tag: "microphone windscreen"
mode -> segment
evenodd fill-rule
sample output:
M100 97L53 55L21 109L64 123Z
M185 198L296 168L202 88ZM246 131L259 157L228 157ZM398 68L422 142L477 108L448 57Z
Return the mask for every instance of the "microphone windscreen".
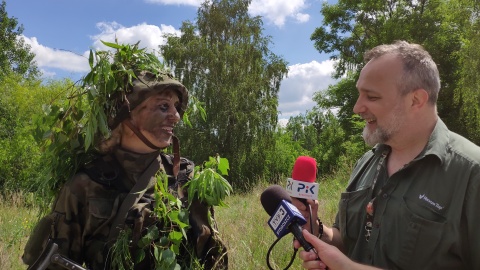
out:
M292 172L292 179L299 181L312 183L315 182L317 173L317 168L316 161L314 158L306 156L300 156L296 159Z
M281 186L277 185L272 185L263 191L260 198L262 205L267 213L271 216L273 215L276 209L283 199L284 200L288 202L291 203L291 200L289 195Z

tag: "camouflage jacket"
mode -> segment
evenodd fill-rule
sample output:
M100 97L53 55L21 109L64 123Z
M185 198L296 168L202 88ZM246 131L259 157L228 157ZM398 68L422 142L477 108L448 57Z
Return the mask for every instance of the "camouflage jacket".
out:
M108 256L111 245L108 240L113 221L123 200L150 163L156 159L160 162L160 168L164 170L169 177L169 190L177 196L177 191L182 192L182 186L193 177L194 163L182 157L180 171L177 178L172 177L173 158L162 153L139 154L120 149L116 149L113 154L97 159L75 175L64 186L60 192L53 207L53 211L39 222L31 235L22 258L25 263L29 265L33 264L40 255L48 239L52 239L59 245L59 253L80 264L84 263L90 269L108 269ZM216 269L226 269L228 265L225 246L213 235L215 230L208 222L209 211L213 212L213 208L208 207L201 203L197 202L190 207L190 228L189 233L192 237L197 255L203 262L206 269L211 269L219 257L222 261ZM138 203L151 208L154 197L154 187L151 183ZM47 269L62 269L52 265ZM149 269L143 265L134 269ZM209 252L214 249L218 250L220 246L220 252ZM131 210L139 207L135 204Z

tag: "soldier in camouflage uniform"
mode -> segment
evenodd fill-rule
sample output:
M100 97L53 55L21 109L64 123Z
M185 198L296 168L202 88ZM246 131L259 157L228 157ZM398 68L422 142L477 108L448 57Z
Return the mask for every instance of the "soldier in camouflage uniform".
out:
M185 87L168 75L156 75L143 71L134 82L131 93L127 96L128 102L123 105L109 124L112 129L112 135L101 147L104 153L77 173L64 186L58 196L51 213L42 219L34 230L25 249L22 261L31 266L43 251L48 239L52 239L59 247L59 253L80 264L85 264L88 269L109 269L108 255L112 243L116 239L111 239L115 221L123 201L152 162L157 162L159 169L164 171L169 177L168 185L171 192L185 202L187 193L181 187L192 178L194 165L191 161L162 153L161 150L176 142L173 133L173 128L180 120L186 108L188 100L188 93ZM226 269L228 265L225 248L214 234L214 228L209 223L209 212L214 210L195 200L190 207L190 227L187 238L193 243L196 257L204 264L205 269ZM140 217L145 222L150 218L154 201L154 183L152 174L145 192L131 208L123 222L135 224ZM135 265L135 269L153 269L152 261L147 258L140 264ZM63 269L51 264L48 269ZM176 173L175 166L180 166Z

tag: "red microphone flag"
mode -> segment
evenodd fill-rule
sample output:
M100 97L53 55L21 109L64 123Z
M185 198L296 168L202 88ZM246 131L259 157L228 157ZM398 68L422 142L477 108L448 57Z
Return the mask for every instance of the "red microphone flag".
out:
M299 181L312 183L315 182L316 178L317 170L316 161L314 158L306 156L301 156L299 157L298 157L294 165L292 172L292 179Z
M314 158L306 156L299 156L295 162L292 172L292 178L288 178L287 181L286 191L291 197L307 199L318 199L318 191L319 185L315 182L317 174L317 168L316 161Z

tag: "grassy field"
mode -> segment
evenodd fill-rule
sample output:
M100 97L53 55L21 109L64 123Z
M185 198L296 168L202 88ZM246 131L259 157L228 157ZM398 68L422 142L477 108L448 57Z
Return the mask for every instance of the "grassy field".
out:
M33 198L32 194L26 194L16 193L0 197L0 269L10 269L14 270L19 269L26 269L21 260L21 256L28 237L29 233L37 221L38 212L38 208L34 207Z
M268 185L258 185L246 194L238 194L230 196L227 200L229 207L217 207L215 213L221 235L229 250L229 269L237 270L254 269L268 269L266 258L268 249L274 242L276 238L267 223L269 216L263 208L260 202L260 195ZM33 202L33 195L19 194L0 197L0 269L26 269L21 260L21 255L30 231L37 220L38 209ZM322 180L320 184L320 206L319 215L326 225L331 225L335 216L339 195L345 184L346 175L338 174L334 178ZM284 269L288 264L293 254L292 239L291 233L275 245L270 256L270 265L275 269ZM297 255L293 264L289 269L301 269L300 262Z

